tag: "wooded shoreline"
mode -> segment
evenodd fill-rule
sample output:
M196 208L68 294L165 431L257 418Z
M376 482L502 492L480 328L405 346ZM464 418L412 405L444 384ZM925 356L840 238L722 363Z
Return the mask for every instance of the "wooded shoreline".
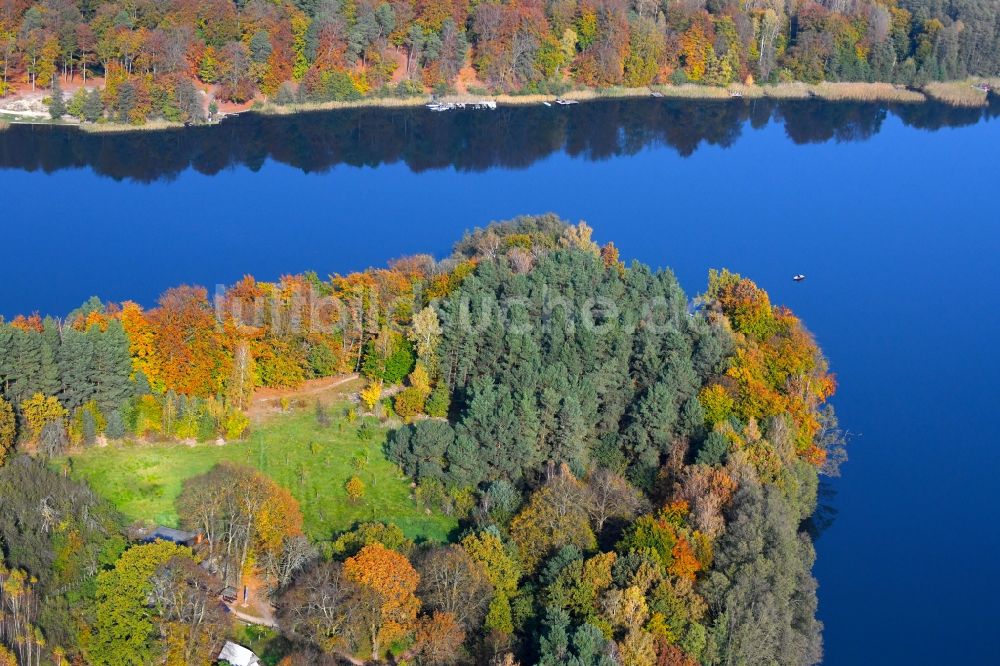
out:
M990 89L995 95L1000 86L1000 78L976 78L961 81L935 82L918 89L881 82L823 82L816 84L793 82L770 85L755 85L733 84L727 87L690 84L676 85L657 85L636 88L578 89L561 95L523 94L477 95L417 96L404 98L386 97L371 97L350 101L310 102L279 105L269 102L258 102L245 111L223 114L210 124L217 124L226 118L246 113L281 116L320 111L362 108L411 108L424 106L431 102L462 104L490 100L501 106L535 106L554 103L557 99L585 102L600 100L654 97L703 101L731 101L743 99L802 100L814 99L831 102L855 102L916 104L934 102L957 107L974 108L987 106ZM77 127L82 131L94 133L142 132L184 128L185 124L157 119L141 125L114 122L96 123L22 119L0 112L0 132L13 124L51 124Z

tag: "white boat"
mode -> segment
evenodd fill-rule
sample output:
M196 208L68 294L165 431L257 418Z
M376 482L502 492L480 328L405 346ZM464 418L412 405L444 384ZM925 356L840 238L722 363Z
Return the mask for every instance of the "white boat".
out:
M735 98L741 98L743 97L743 93L739 91L730 91L730 97Z
M793 276L793 280L796 282L800 282L805 280L806 278L807 277L803 274L797 274Z
M551 103L546 101L543 101L543 104L548 107L551 107Z
M556 103L560 105L565 105L578 104L578 100L568 100L559 98L555 100Z
M655 98L660 98L664 97L663 93L661 92L655 91L651 91L650 95Z

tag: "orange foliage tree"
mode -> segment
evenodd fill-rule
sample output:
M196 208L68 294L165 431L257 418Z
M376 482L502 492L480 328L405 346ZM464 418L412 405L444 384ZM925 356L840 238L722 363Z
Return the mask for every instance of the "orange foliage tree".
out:
M360 586L365 593L359 600L359 609L365 618L371 650L371 659L378 660L392 642L401 638L415 630L420 601L415 594L420 576L404 555L375 542L365 546L354 556L344 562L344 576Z
M229 360L224 351L219 330L204 288L200 287L180 286L169 290L161 296L158 307L146 314L152 334L152 341L156 356L160 359L160 370L164 386L186 395L210 395L219 391Z

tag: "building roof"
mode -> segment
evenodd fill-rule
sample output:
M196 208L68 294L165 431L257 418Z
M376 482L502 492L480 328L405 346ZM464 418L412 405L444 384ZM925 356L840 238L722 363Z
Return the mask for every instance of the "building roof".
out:
M146 537L146 541L151 541L162 540L180 544L184 544L194 540L198 537L197 533L162 526L158 526Z
M258 657L249 649L231 641L227 641L218 656L218 660L227 662L235 666L256 666L260 663Z

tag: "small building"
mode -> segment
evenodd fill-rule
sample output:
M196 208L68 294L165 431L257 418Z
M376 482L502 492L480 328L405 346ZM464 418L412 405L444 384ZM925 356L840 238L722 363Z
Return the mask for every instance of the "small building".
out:
M150 543L157 541L166 541L185 546L192 547L201 542L202 537L200 533L192 532L161 526L157 526L142 539L143 542Z
M226 662L234 666L260 666L261 662L254 652L243 646L231 641L227 641L220 652L217 660L221 662Z
M234 603L237 599L237 590L232 586L228 586L223 589L221 595L224 602L230 603Z

